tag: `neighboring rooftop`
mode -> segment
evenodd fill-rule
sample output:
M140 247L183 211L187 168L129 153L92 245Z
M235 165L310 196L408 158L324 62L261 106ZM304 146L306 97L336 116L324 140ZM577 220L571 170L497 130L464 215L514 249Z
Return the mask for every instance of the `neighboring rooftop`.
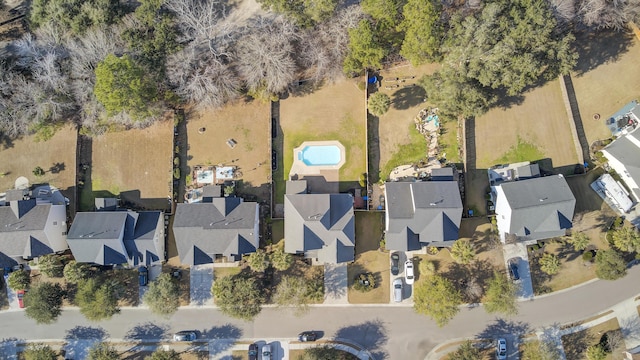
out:
M610 117L604 120L606 125L614 136L619 136L635 129L640 119L640 107L637 100L634 100L627 104Z
M529 162L519 162L519 163L495 165L488 170L490 185L495 185L504 182L514 181L528 179L538 177L540 176L540 172L538 164L532 164Z
M407 251L418 250L427 245L448 246L458 239L458 234L463 208L458 183L454 181L421 181L417 182L389 182L385 183L386 213L386 249Z

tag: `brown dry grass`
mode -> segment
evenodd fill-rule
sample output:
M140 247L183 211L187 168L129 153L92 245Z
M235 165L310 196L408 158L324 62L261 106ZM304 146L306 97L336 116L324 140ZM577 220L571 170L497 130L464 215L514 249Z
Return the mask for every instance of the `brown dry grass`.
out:
M2 164L0 180L0 193L8 189L13 189L16 178L23 176L29 179L30 183L48 183L60 189L73 203L75 199L71 190L75 186L76 152L76 131L72 126L62 127L49 141L36 142L34 136L25 136L18 139L10 140L3 138L0 147L0 164ZM45 169L45 175L39 178L35 177L32 172L37 165ZM50 170L56 164L60 164L61 171L55 173Z
M605 139L611 137L611 133L605 125L604 121L633 99L637 99L640 95L640 91L637 85L640 81L640 67L637 66L637 62L640 57L640 44L632 34L612 31L603 31L590 38L579 38L577 46L581 56L578 63L578 70L571 75L583 124L589 144L599 139ZM600 113L600 120L593 120L593 114ZM580 69L590 70L582 73Z
M358 181L361 174L366 171L366 150L365 146L366 134L364 100L364 91L358 89L356 80L340 80L335 83L325 85L308 95L296 97L292 96L280 102L280 125L284 134L283 145L283 164L278 164L284 168L283 179L287 179L293 162L293 149L305 141L338 140L346 147L346 162L340 169L340 182L351 182Z
M162 264L162 273L171 273L171 269L179 269L181 272L181 276L178 280L179 294L179 300L180 306L185 306L190 304L190 268L187 266L174 266L168 263Z
M389 303L390 299L390 269L389 254L386 252L382 252L373 250L357 255L354 263L348 265L348 301L353 304L372 303ZM368 292L360 292L352 288L355 276L364 272L372 273L375 278L375 288Z
M573 140L570 130L568 117L564 105L558 80L553 80L524 94L524 101L519 105L508 108L495 108L475 120L476 158L476 167L485 169L495 164L513 147L517 145L518 137L527 143L535 145L544 156L552 159L554 168L577 163L577 157Z
M582 359L586 353L586 349L590 346L598 344L601 338L606 332L616 330L621 328L616 317L605 322L582 331L562 336L562 343L568 359ZM609 353L606 359L611 360L613 355Z
M582 258L581 253L574 251L569 243L561 241L554 243L547 241L544 247L544 252L557 255L560 261L560 270L557 274L549 276L541 271L538 261L540 257L532 257L530 252L530 266L532 274L531 278L533 283L534 293L541 294L556 291L574 286L596 278L595 271L596 267L593 262L586 263Z
M204 111L194 111L187 116L188 155L188 165L191 169L194 165L214 165L221 164L237 166L242 175L242 185L241 192L256 195L262 200L269 200L269 190L268 186L271 170L270 165L271 161L270 148L271 141L270 130L270 104L257 101L247 102L240 100L221 109L211 109ZM233 139L238 142L233 150L225 144L228 139ZM199 128L206 128L203 134L198 133Z
M420 86L415 86L411 88L403 88L402 85L407 84L415 84L422 76L431 74L439 68L439 64L428 64L418 67L414 67L410 65L405 65L386 70L381 71L382 85L380 92L389 95L393 102L388 112L380 117L378 130L379 136L380 164L380 169L384 168L385 164L389 161L400 145L408 143L410 139L409 131L416 131L410 125L414 123L414 119L418 114L420 110L428 106L423 101L425 94L424 90ZM400 83L401 87L389 90L384 87L395 84L397 84L385 81L393 78L400 78L414 75L416 79L406 80L406 83ZM382 176L388 176L388 174L382 174Z
M163 121L144 129L134 129L118 132L108 133L93 139L92 150L92 161L90 189L94 192L99 191L105 191L115 195L120 194L123 200L131 201L142 207L148 208L163 209L167 204L167 199L171 194L169 186L172 178L172 164L173 124L169 121ZM93 204L92 199L89 203L83 198L83 204Z

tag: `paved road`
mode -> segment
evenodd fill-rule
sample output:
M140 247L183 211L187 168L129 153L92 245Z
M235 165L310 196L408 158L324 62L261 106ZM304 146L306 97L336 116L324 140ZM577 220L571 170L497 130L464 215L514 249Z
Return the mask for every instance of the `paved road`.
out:
M108 321L97 324L89 323L76 309L65 310L58 322L52 325L37 326L20 311L7 311L0 314L0 323L12 325L0 327L0 338L35 339L107 337L117 339L155 339L168 338L175 330L198 329L205 338L232 339L290 339L302 330L323 330L325 336L347 338L365 346L379 359L423 359L434 346L448 339L469 336L492 336L528 332L536 328L578 320L606 310L616 304L640 294L640 266L634 266L625 278L614 282L598 281L582 287L521 303L520 313L515 317L505 320L488 314L480 307L462 310L450 324L440 330L429 318L415 314L409 306L325 306L312 308L307 315L297 318L287 312L273 308L265 308L257 319L250 323L230 319L213 308L182 308L169 320L160 318L143 309L123 309L121 314Z

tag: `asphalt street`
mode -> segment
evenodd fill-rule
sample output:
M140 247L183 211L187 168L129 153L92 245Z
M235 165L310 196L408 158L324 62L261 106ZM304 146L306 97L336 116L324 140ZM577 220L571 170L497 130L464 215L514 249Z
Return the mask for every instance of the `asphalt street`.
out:
M55 324L37 326L20 311L11 310L0 313L0 338L32 340L41 339L62 339L71 340L91 338L132 339L168 339L174 331L193 329L201 331L201 338L216 339L233 339L274 340L294 338L302 330L321 330L324 336L349 339L366 347L378 359L423 359L434 346L449 339L472 336L491 337L528 333L537 328L576 321L604 311L627 299L636 297L640 292L640 266L633 266L626 277L617 281L597 281L584 286L527 301L522 302L517 316L505 319L486 313L482 307L464 308L445 328L439 328L427 317L415 313L411 307L392 305L360 306L342 305L312 307L307 315L297 317L285 310L274 308L264 308L261 314L252 322L244 322L228 318L212 307L196 308L192 307L182 308L169 319L160 318L141 308L126 308L110 320L98 323L91 323L76 309L65 310Z

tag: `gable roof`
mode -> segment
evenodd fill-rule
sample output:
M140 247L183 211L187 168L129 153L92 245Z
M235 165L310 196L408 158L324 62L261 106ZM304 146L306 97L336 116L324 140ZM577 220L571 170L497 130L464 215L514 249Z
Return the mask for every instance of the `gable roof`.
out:
M66 205L55 205L48 203L37 204L36 199L32 199L11 201L7 206L0 206L0 255L0 266L12 266L17 264L17 259L23 258L27 259L65 250L67 246L65 241L67 228L66 223Z
M286 194L285 199L285 252L292 253L302 252L317 257L318 261L324 263L334 263L354 261L355 231L355 219L353 209L353 197L348 194Z
M531 239L541 239L561 235L565 229L571 228L576 200L565 179L562 175L556 175L500 184L500 186L511 211L511 219L508 229L508 233L527 237Z
M454 181L427 181L425 182L389 182L385 184L385 193L387 212L386 237L386 248L393 250L400 250L404 251L417 250L430 243L439 243L445 245L458 239L458 234L463 208L458 183Z
M254 202L244 202L241 198L233 197L225 197L223 198L211 198L211 202L203 203L177 204L173 227L177 248L181 263L189 265L194 265L213 262L216 255L222 255L228 257L237 257L247 253L253 252L259 247L259 236L257 227L259 219L258 210L258 204Z
M161 219L163 212L157 211L136 212L132 211L101 211L99 212L85 212L77 213L67 237L68 242L75 259L79 262L94 263L102 265L108 265L128 263L133 265L144 264L148 265L164 258L164 239L158 231L158 223Z

